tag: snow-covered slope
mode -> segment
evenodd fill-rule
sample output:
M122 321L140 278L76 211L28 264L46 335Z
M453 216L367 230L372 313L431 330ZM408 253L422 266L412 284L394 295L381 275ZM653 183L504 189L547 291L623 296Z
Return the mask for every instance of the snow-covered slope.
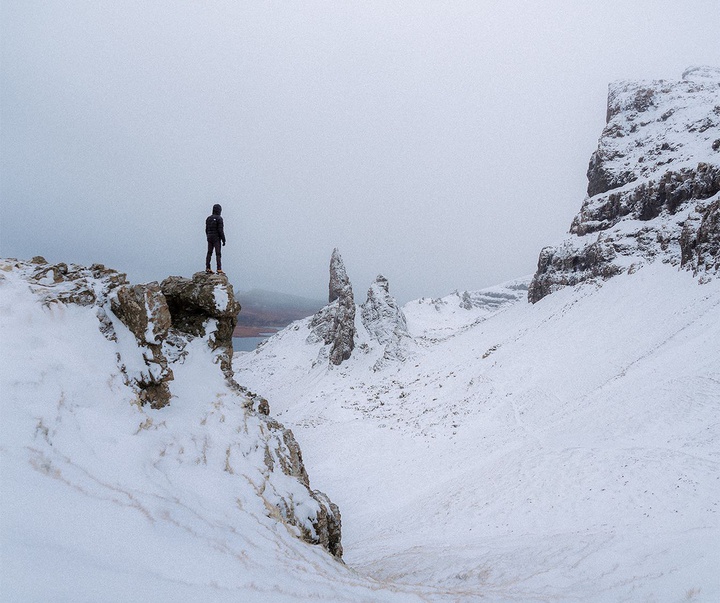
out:
M313 534L323 495L312 497L301 476L292 438L276 421L248 407L253 397L230 386L219 366L220 352L210 348L213 320L206 322L207 334L180 342L176 332L173 345L183 344L182 352L174 356L166 350L173 379L169 382L170 404L157 410L140 403L139 389L128 379L151 356L111 311L110 297L125 277L109 270L0 261L0 394L2 402L0 429L1 494L0 499L0 600L25 602L194 601L293 602L307 600L344 601L417 601L413 595L359 577L321 548L298 540L301 528ZM143 336L156 342L156 325L149 324ZM214 288L214 298L222 297L222 287Z
M691 274L658 262L598 286L567 288L532 306L522 299L445 339L418 345L413 360L372 372L372 354L353 356L340 367L311 363L318 351L306 342L308 326L299 322L269 340L258 352L236 354L237 377L273 400L273 411L294 429L309 465L343 511L345 559L353 567L381 579L438 588L432 600L547 601L716 601L720 595L720 567L718 559L720 492L720 282L699 285Z
M229 354L235 310L231 288L223 277L200 275L131 287L113 270L0 261L0 422L2 599L16 601L359 601L491 602L719 601L720 597L720 278L720 149L717 69L689 70L681 82L623 83L611 88L609 122L591 166L589 194L566 242L543 251L527 304L528 279L398 307L383 276L371 285L366 303L356 306L347 277L341 285L345 295L311 317L294 323L250 353ZM310 488L303 458L313 479L342 510L345 567L339 560L339 513L326 495ZM272 411L298 438L268 415L266 397Z
M308 461L343 511L346 561L375 578L426 587L432 601L719 601L720 597L720 291L720 151L720 70L696 67L676 81L614 83L610 89L607 124L590 165L588 195L564 242L542 250L533 281L525 279L489 290L413 302L402 308L406 332L391 355L356 318L356 349L340 367L329 367L321 343L308 337L308 320L296 322L252 353L237 355L239 378L273 400L273 410L296 431Z
M432 340L454 335L463 328L485 319L507 305L526 298L530 276L478 291L457 291L452 294L439 299L423 298L410 302L403 307L410 333L415 337Z

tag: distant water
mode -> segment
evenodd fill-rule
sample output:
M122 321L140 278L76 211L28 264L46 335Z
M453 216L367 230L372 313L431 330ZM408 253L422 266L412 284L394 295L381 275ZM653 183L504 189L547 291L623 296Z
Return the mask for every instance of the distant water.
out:
M245 352L254 351L258 345L270 337L273 333L265 336L255 337L233 337L233 348L234 352L242 351Z

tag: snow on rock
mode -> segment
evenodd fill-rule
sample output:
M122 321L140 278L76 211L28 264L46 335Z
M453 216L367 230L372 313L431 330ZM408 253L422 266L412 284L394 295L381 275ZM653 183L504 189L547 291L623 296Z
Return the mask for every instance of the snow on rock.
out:
M110 309L135 338L125 336L121 327L114 323L104 309L99 310L108 329L105 333L123 349L122 355L124 374L139 388L142 402L148 402L155 408L161 408L169 403L170 393L168 382L174 378L161 344L166 337L171 325L170 314L167 303L158 283L154 283L120 286L110 297Z
M416 600L414 595L361 578L333 560L342 554L339 511L325 494L312 489L294 433L267 415L267 402L223 375L210 341L216 319L207 319L206 334L191 335L172 326L152 329L155 343L149 343L141 320L120 320L111 307L126 295L146 317L163 315L159 294L155 303L140 303L157 294L156 286L129 290L124 276L105 267L51 266L39 259L34 262L0 260L0 390L3 399L0 438L3 596L9 600L297 601L302 600L373 601ZM171 396L169 404L160 409L144 403L137 386L127 375L152 370L148 346L159 345L174 378L165 382Z
M658 261L609 280L603 287L566 288L533 305L525 303L522 296L495 309L477 310L479 320L459 324L451 336L447 311L461 312L462 295L451 295L438 311L427 303L405 305L409 326L431 322L424 312L433 312L446 327L444 338L418 337L413 360L394 364L392 370L371 372L378 350L357 354L335 371L310 366L314 350L303 340L308 324L302 320L269 340L257 352L235 355L236 376L273 402L274 412L294 430L307 461L342 508L344 559L352 567L376 578L433 590L427 600L469 603L476 601L716 601L720 596L716 548L720 533L720 328L720 279L699 287L691 274ZM360 331L360 345L373 341Z
M355 346L355 316L356 310L352 288L339 252L336 247L332 252L330 264L329 293L329 303L313 316L310 326L312 333L308 336L311 343L323 342L324 346L320 351L317 361L327 360L334 365L339 366L344 361L349 359Z
M720 240L713 217L720 190L720 70L705 67L686 70L681 81L619 82L610 86L608 102L608 121L588 168L588 196L570 228L570 237L561 244L541 250L537 271L530 287L529 300L535 302L562 287L592 280L601 281L654 260L685 266L696 273L714 274L720 261L716 243L704 244L707 239Z
M392 341L409 336L405 317L402 311L398 306L396 300L389 294L389 284L385 276L379 275L371 285L367 294L367 299L361 307L361 316L363 324L373 338L382 344L387 344Z
M226 276L222 274L209 275L204 272L198 272L190 279L177 276L168 277L160 285L169 307L173 328L194 336L206 336L208 325L212 325L209 342L212 349L218 352L218 360L224 373L228 378L232 378L232 370L231 361L233 352L232 341L232 334L237 323L237 315L240 310L240 304L235 300L234 291ZM208 323L208 319L212 319L213 323Z
M368 290L367 299L361 307L361 320L370 337L384 347L383 355L373 368L378 371L389 363L406 360L411 352L409 350L410 337L404 313L399 307L395 299L389 292L389 283L384 276L378 275Z
M519 301L527 298L528 284L532 277L528 276L477 291L457 291L445 297L436 299L423 298L409 302L403 308L409 331L413 336L423 340L436 341L447 337L454 336L464 328L481 321Z
M227 312L230 308L230 301L231 299L227 287L220 285L216 285L213 291L213 294L215 305L216 310L221 313Z

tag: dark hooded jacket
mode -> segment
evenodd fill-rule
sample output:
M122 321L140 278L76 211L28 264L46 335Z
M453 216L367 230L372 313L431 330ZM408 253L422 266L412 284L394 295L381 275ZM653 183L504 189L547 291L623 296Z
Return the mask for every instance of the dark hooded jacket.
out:
M212 215L207 217L205 229L208 242L209 241L214 239L219 240L225 245L224 227L223 218L220 216L222 209L220 204L214 204Z

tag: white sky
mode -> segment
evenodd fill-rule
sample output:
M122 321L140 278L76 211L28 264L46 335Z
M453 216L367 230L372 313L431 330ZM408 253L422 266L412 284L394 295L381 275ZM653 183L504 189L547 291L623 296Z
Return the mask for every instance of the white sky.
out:
M720 66L720 0L481 1L414 2L235 2L104 2L3 0L0 6L0 203L0 255L27 258L39 254L51 261L103 263L128 273L133 282L161 279L170 274L190 275L204 266L204 221L214 203L222 203L228 243L224 250L224 267L238 291L259 287L318 298L327 296L328 263L333 247L339 246L359 302L376 274L384 273L399 301L481 287L533 272L540 248L562 238L585 196L587 164L604 124L608 82L618 79L678 79L686 66L704 64Z

